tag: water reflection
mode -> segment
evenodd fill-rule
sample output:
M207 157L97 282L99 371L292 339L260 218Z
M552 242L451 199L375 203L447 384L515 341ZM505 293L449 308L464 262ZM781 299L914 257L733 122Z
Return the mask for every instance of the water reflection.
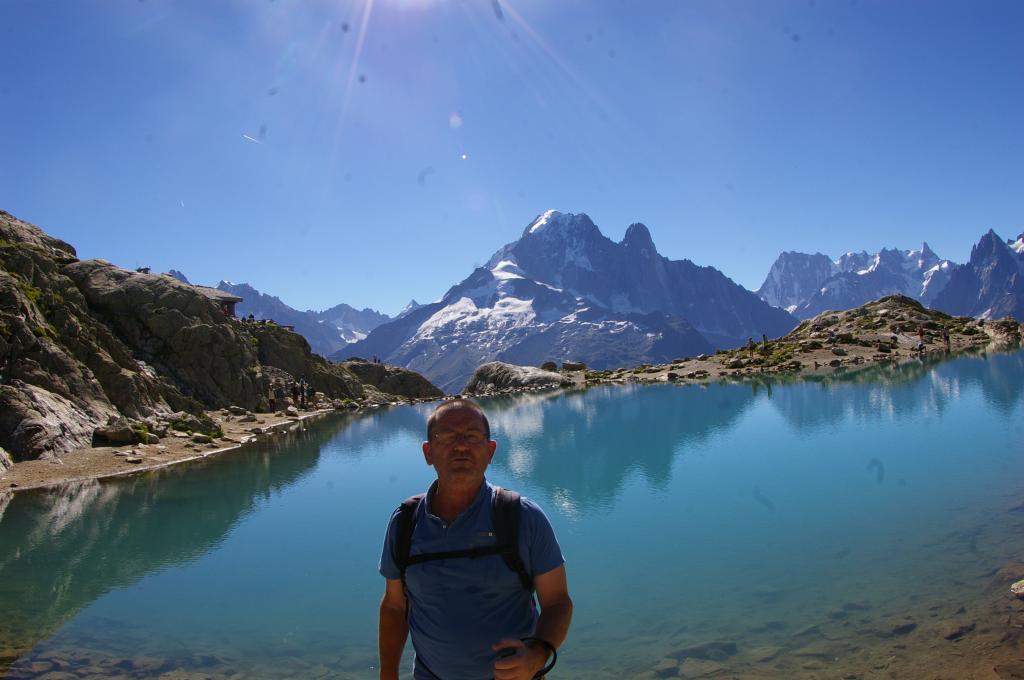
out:
M940 417L968 390L979 389L988 405L1005 415L1011 413L1024 395L1024 352L961 357L951 361L935 359L917 360L894 365L877 365L865 369L794 383L771 393L771 401L790 425L799 430L807 430L830 425L851 417L863 422L891 419L902 420L915 417Z
M13 497L0 517L0 595L4 616L0 618L0 651L26 649L49 635L91 602L111 589L134 583L151 572L197 559L218 545L231 530L260 503L309 474L319 460L321 448L356 418L347 414L312 426L305 432L224 457L107 482L88 481L41 492L27 492ZM0 670L13 659L0 659Z
M716 384L705 386L612 386L577 392L494 398L485 402L496 436L507 443L507 455L495 458L494 465L545 490L556 506L578 510L611 505L627 479L634 472L643 475L654 489L667 488L675 455L684 455L735 422L755 399L749 389L741 386ZM543 465L536 464L536 455L543 454ZM559 402L560 408L549 408L552 402Z

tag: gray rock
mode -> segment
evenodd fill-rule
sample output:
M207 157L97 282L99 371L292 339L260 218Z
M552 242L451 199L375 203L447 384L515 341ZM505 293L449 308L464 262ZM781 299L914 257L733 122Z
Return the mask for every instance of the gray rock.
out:
M1010 586L1010 590L1011 594L1020 599L1024 599L1024 580L1021 580L1014 583Z
M6 449L15 461L57 456L74 449L91 446L94 429L107 419L89 412L62 396L37 386L15 381L15 384L0 386L0 447Z
M192 434L191 440L195 443L203 444L212 442L212 437L206 434L198 433Z
M558 368L557 363L553 361L546 361L540 366L541 370L553 372L557 372Z
M518 366L501 362L491 362L478 367L462 392L469 394L476 394L498 390L543 387L558 387L572 384L569 380L560 374L528 366Z
M586 370L587 367L585 363L581 362L572 362L568 361L562 363L562 371L581 371Z
M293 406L288 406L284 412L286 416L291 417L298 417L299 415L298 410Z
M443 392L418 373L402 367L380 363L373 363L360 359L350 359L340 365L355 375L364 385L370 385L387 394L411 398L437 398L443 396Z
M831 349L832 354L839 356L846 356L847 354L846 350L842 348L834 345Z
M13 461L7 452L2 448L0 448L0 474L11 468L13 465Z
M107 425L95 429L93 433L93 445L104 445L102 444L115 445L130 444L136 442L136 432L132 428L128 420L124 418L118 418L110 420Z

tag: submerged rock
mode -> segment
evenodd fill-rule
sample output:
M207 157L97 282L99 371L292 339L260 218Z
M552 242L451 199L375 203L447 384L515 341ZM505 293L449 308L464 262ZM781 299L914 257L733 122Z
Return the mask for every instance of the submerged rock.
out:
M1024 599L1024 580L1021 580L1014 583L1010 586L1010 590L1011 594L1020 599Z

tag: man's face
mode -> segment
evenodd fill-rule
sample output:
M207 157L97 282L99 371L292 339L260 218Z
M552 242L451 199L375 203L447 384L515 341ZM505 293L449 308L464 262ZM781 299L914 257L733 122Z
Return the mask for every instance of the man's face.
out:
M483 421L479 414L468 408L453 408L442 412L434 425L430 440L423 443L423 453L427 464L435 468L439 480L450 483L469 484L482 482L486 469L494 455L497 443L487 439Z

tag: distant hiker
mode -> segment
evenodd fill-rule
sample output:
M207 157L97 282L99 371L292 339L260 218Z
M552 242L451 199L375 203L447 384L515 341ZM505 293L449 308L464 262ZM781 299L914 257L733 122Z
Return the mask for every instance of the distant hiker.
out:
M274 379L274 393L276 404L283 408L285 402L286 396L285 390L282 381L279 379ZM276 411L276 407L274 407L275 413Z
M306 382L304 377L301 377L299 384L299 393L300 407L305 410L306 407Z
M291 386L291 390L292 402L294 406L298 407L299 403L299 392L300 392L298 384L292 380Z
M920 325L918 330L919 340L922 343L926 342L925 341L924 326Z
M574 607L569 595L563 556L548 519L536 504L512 491L490 485L484 475L496 449L485 413L475 402L459 399L438 405L427 421L427 440L421 445L425 461L435 469L437 477L427 492L408 499L391 515L378 568L387 581L379 616L379 679L397 680L403 648L410 634L415 651L414 680L462 678L512 678L525 680L543 675L555 662L546 660L566 638Z
M315 397L315 390L311 384L307 383L306 388L306 402L311 409L313 406L313 401Z
M947 353L951 348L951 343L950 336L948 328L943 327L942 336L945 346Z
M767 335L763 333L762 336L762 343L764 347L766 347L768 342L768 340Z
M754 353L755 345L752 337L748 337L748 341L747 345L748 353L749 357L752 358Z
M271 382L267 388L267 396L269 403L269 409L271 413L276 412L276 400L274 390L274 382Z
M249 323L253 323L255 320L254 315L251 313L250 313L247 318L247 320Z

